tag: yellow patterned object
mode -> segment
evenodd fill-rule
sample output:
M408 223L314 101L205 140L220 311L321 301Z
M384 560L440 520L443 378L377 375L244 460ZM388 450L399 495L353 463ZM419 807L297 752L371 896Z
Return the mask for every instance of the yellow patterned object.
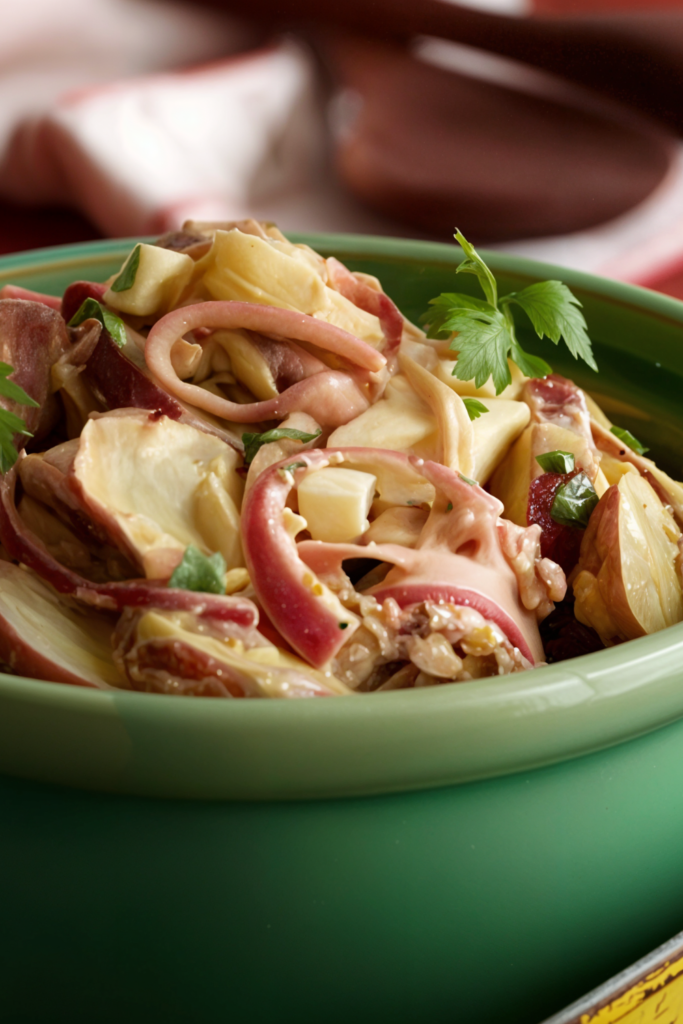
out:
M683 1024L683 932L676 937L563 1011L544 1022L544 1024Z

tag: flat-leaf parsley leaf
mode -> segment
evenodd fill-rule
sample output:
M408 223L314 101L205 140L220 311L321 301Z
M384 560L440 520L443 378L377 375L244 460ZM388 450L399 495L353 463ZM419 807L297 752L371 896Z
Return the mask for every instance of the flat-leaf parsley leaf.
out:
M141 251L141 247L138 243L130 254L120 273L112 283L110 287L113 292L119 292L128 290L134 286L140 261Z
M207 557L193 545L189 545L185 550L183 558L170 577L169 586L175 588L193 591L220 594L225 594L225 582L226 562L222 555L217 552Z
M575 467L575 457L573 453L562 450L554 450L554 451L541 454L535 457L537 462L545 472L550 472L564 474L572 472Z
M263 433L254 433L246 432L242 434L242 439L245 449L244 458L247 465L251 463L261 447L265 444L284 439L292 439L306 443L315 439L321 434L323 430L319 429L314 433L309 433L292 428L275 428Z
M33 435L27 430L25 421L11 411L0 408L0 473L4 475L14 464L19 456L12 439L16 433L29 437ZM39 403L29 396L22 387L7 378L14 371L12 366L0 361L0 395L18 404L30 407L37 408Z
M106 308L94 298L88 297L81 305L69 322L68 326L75 327L90 318L98 320L109 333L116 345L120 348L125 347L127 338L123 321L115 314Z
M583 529L587 527L590 516L599 501L598 496L586 473L579 473L566 483L561 485L557 491L550 512L552 519L559 524Z
M456 273L467 273L476 276L484 293L485 301L460 293L443 293L429 303L431 308L423 318L428 327L428 335L433 338L453 332L457 334L449 346L458 353L453 375L464 381L474 380L476 387L480 387L491 377L498 395L511 383L508 356L527 377L545 377L553 371L546 361L524 351L516 336L512 307L516 305L525 311L539 337L547 337L557 345L562 337L574 358L582 358L592 369L597 370L584 318L580 310L581 303L561 281L540 282L499 298L495 278L481 257L458 230L454 236L465 253L465 258L456 269Z

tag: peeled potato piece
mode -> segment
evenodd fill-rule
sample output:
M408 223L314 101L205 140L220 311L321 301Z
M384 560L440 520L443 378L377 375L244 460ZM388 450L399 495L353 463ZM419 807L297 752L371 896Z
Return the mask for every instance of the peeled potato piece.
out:
M0 659L13 673L45 680L104 689L126 686L112 660L111 637L114 625L109 617L93 611L82 613L63 604L55 592L29 571L0 560Z
M683 620L683 595L676 567L680 529L649 483L638 475L629 473L607 491L594 511L582 543L580 559L574 585L576 618L596 630L606 644L650 634Z
M238 505L240 484L236 471L238 456L223 440L165 416L156 418L141 409L124 414L119 410L88 421L82 432L73 466L72 485L77 489L82 503L94 520L103 526L114 543L136 564L140 565L148 578L168 578L182 558L185 548L192 544L207 556L213 551L221 552L229 568L242 566Z

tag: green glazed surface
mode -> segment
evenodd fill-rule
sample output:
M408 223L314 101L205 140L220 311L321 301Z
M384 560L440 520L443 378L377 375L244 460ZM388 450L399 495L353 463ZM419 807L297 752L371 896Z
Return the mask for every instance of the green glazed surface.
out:
M411 693L299 702L220 701L103 693L0 676L0 980L0 1020L5 1024L192 1024L217 1021L253 1024L536 1024L682 929L683 915L683 743L682 626L612 651L512 678ZM680 411L683 305L649 292L503 257L490 258L505 289L540 277L561 276L583 299L602 372L597 379L552 351L552 365L628 408L612 418L632 430L676 476L682 476L683 416ZM454 247L339 237L312 240L316 246L378 276L410 317L417 318L433 294L453 286ZM120 266L130 244L106 242L0 260L0 279L56 293L77 277L104 278Z
M504 774L574 757L636 736L683 716L683 692L679 668L683 654L683 624L663 633L573 661L501 679L341 699L302 701L212 701L123 692L106 693L0 676L0 770L24 777L116 792L175 797L250 799L337 797L439 786ZM555 367L601 395L619 424L630 428L677 478L683 474L683 418L678 399L683 368L683 304L643 290L515 258L490 255L502 293L540 278L562 277L582 300L601 371L598 376L546 342L546 354ZM407 316L417 321L433 296L452 287L460 249L437 244L342 236L305 239L325 254L336 253L353 268L376 274ZM0 261L0 280L59 295L68 282L80 278L103 280L120 268L132 241L101 242L6 257ZM458 288L477 287L470 278L459 279ZM532 337L524 337L525 345L537 347Z

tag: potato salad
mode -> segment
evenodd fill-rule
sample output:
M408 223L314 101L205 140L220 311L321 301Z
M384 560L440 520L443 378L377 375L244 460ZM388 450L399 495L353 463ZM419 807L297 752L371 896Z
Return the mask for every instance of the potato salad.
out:
M109 282L77 281L59 298L7 285L0 293L0 657L5 672L56 682L187 696L281 698L356 695L477 680L524 671L640 637L683 620L681 549L683 487L655 466L637 439L609 420L590 395L520 347L514 318L522 309L538 334L596 367L578 300L558 281L541 282L505 296L476 250L458 233L465 256L456 273L475 275L483 297L454 292L435 297L419 326L407 321L376 279L290 241L271 224L244 222L190 223L152 244L138 243Z

